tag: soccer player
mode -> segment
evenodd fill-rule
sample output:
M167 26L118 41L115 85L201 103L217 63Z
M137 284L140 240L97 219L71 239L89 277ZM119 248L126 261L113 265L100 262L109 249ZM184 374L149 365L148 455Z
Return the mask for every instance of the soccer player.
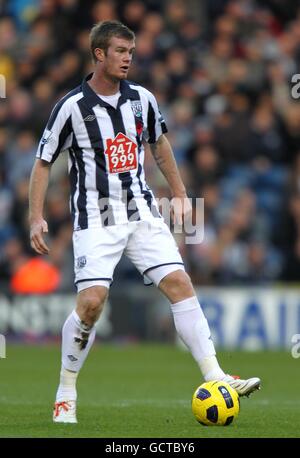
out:
M200 305L171 232L161 216L152 192L146 183L143 169L144 151L143 141L148 142L157 165L164 175L172 193L183 205L174 207L175 218L181 219L191 212L184 185L179 174L171 147L165 135L167 129L154 95L143 87L126 80L135 48L135 37L133 32L124 25L116 21L106 21L93 26L90 36L92 57L95 65L94 73L85 78L81 85L70 92L55 105L39 145L30 183L29 207L31 247L38 253L44 255L50 251L42 235L47 232L47 223L43 218L43 209L51 166L62 151L67 150L71 191L70 204L74 227L73 239L75 278L78 293L76 308L67 319L62 329L62 364L53 417L54 422L76 423L76 379L93 343L95 336L95 324L101 313L112 281L114 270L123 253L127 255L147 281L155 284L170 301L176 330L198 364L205 380L222 380L228 382L241 395L248 395L260 386L260 378L237 379L223 372L218 363L208 324Z

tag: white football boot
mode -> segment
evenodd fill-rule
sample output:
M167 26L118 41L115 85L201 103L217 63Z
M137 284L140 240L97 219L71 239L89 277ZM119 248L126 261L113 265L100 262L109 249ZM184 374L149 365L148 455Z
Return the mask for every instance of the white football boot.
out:
M53 417L53 421L57 423L77 423L76 412L76 401L63 401L61 402L55 402L54 406Z
M247 397L253 392L260 389L261 380L260 379L256 377L250 378L245 380L241 379L237 376L226 375L221 381L227 382L232 388L236 390L240 397L241 396L247 396Z

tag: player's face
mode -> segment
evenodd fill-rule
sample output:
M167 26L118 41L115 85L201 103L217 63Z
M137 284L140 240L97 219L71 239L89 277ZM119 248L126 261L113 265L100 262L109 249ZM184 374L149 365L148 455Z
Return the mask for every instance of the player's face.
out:
M133 55L135 48L135 44L134 40L130 41L125 39L116 37L112 37L108 48L103 61L104 67L104 71L108 77L119 80L126 79L132 61Z

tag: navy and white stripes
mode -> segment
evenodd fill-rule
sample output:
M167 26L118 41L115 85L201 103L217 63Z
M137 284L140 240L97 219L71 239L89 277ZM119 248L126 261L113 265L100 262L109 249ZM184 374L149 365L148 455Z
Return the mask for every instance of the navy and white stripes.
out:
M62 151L68 150L69 154L70 195L70 206L75 230L119 224L123 224L129 221L149 218L155 216L160 217L157 205L151 191L145 181L143 165L144 157L143 140L154 143L167 129L154 96L144 88L128 81L120 81L120 97L116 108L112 107L98 96L91 88L87 82L91 75L79 87L70 92L57 103L53 109L37 152L38 157L52 164ZM137 154L137 168L120 173L110 173L106 151L108 141L112 141L119 133L126 135L136 146Z

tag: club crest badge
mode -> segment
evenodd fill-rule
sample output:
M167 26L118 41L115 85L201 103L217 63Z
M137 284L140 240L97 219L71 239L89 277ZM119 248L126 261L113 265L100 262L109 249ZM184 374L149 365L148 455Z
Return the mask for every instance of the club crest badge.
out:
M80 256L82 257L78 257L77 260L77 268L82 268L86 265L87 259L86 261L86 256Z
M133 112L136 117L142 117L142 105L140 100L134 100L136 101L131 101L131 105L132 109Z

